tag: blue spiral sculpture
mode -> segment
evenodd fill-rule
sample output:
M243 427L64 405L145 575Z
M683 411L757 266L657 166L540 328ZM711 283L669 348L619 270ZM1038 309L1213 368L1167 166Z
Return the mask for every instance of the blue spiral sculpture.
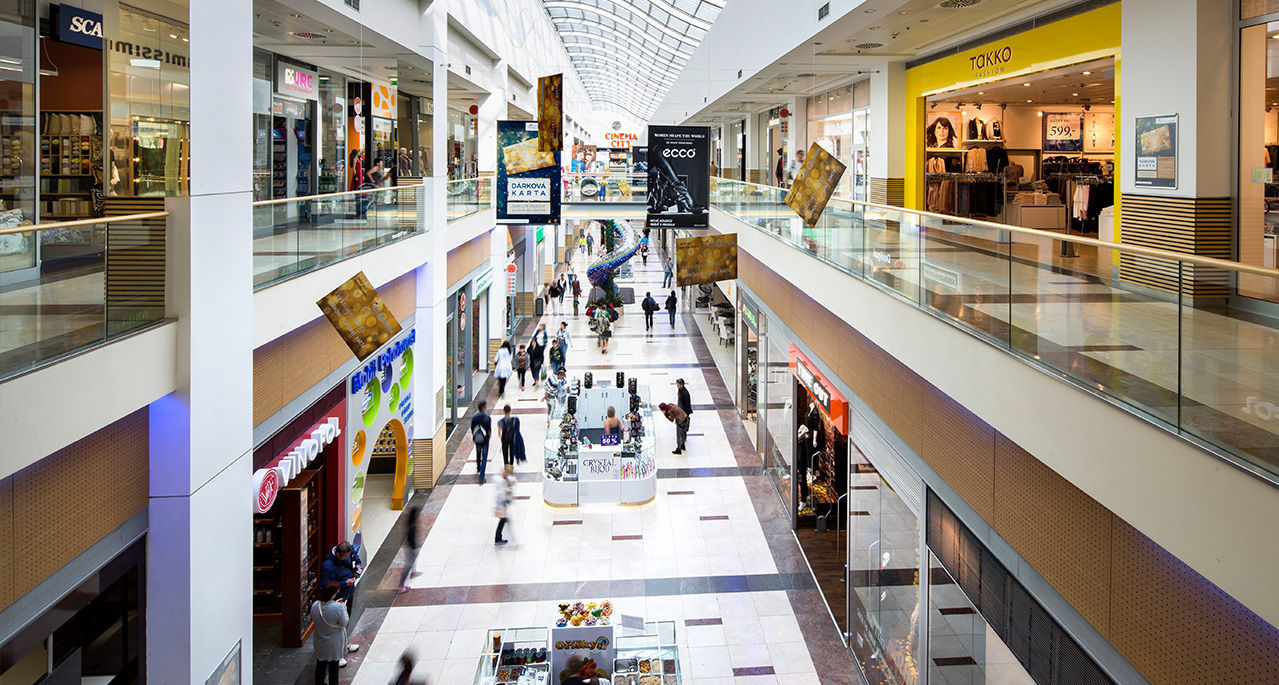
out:
M618 239L614 249L603 254L588 267L588 280L594 286L602 288L609 297L617 295L617 288L613 281L613 275L623 264L634 256L639 251L639 239L635 230L626 221L605 220L605 230L614 232Z

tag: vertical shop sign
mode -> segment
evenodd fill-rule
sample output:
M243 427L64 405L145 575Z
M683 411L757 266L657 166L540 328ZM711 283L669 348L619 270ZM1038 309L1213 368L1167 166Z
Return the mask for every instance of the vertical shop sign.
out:
M646 226L652 228L708 228L710 137L709 127L663 126L649 126L648 131L648 206Z
M1072 113L1046 113L1043 118L1044 124L1043 151L1048 152L1083 152L1084 148L1083 139L1083 112L1074 112Z
M1177 188L1177 131L1179 115L1137 117L1135 131L1137 141L1134 185L1145 187Z
M498 162L497 177L497 202L496 215L498 224L558 224L560 220L561 184L560 153L538 151L538 123L522 121L497 121Z
M785 203L795 211L810 226L815 226L846 170L846 166L815 142L809 149L806 159L785 198Z
M538 78L538 152L563 152L563 112L562 107L563 85L563 74L556 74Z

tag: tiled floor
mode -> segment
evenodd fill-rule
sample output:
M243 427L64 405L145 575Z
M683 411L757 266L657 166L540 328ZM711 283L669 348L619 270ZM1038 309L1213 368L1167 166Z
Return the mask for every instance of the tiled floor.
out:
M568 355L569 373L623 371L649 385L654 401L674 401L676 378L685 378L695 407L687 452L673 456L674 427L658 417L658 497L649 504L632 507L601 505L554 509L541 501L538 467L547 423L539 389L512 386L496 406L510 403L519 413L531 460L520 466L508 546L494 547L493 484L479 486L469 437L454 435L450 466L423 504L423 525L428 529L409 593L392 595L406 559L403 552L392 562L371 603L359 619L352 638L365 644L343 671L344 682L384 684L407 649L418 659L417 674L436 684L471 683L487 629L550 624L557 600L611 598L620 612L675 622L685 682L694 685L729 683L850 683L861 682L787 524L778 497L759 467L758 458L733 405L711 351L692 315L681 312L673 329L664 315L649 336L637 305L618 323L608 354L599 353L582 317L554 315L569 320L575 345ZM635 268L636 290L658 290L662 277L660 261L650 258L650 266Z

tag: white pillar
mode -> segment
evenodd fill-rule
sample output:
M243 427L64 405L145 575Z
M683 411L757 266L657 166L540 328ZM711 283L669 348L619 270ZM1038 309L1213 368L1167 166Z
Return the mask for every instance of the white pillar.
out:
M769 183L773 182L769 174L755 174L759 169L760 160L759 155L759 147L761 140L761 133L759 129L759 114L750 114L745 119L745 145L746 175L745 181Z
M905 150L901 143L905 138L905 65L901 62L876 64L870 80L870 128L868 142L869 165L867 171L870 177L880 179L902 179L905 173Z
M480 99L478 121L479 168L481 172L496 172L497 164L497 140L496 121L508 119L509 92L506 60L501 60L494 63L492 81L495 85L493 91Z
M178 390L152 404L150 415L150 528L148 550L147 680L156 683L203 683L237 645L241 655L242 682L252 683L252 397L252 327L252 278L251 195L252 0L222 0L216 3L190 3L191 196L169 199L168 307L178 326Z

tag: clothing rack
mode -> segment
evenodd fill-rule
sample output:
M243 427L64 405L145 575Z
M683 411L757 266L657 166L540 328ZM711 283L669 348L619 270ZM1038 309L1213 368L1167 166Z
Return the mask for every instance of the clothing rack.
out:
M1078 173L1053 173L1047 175L1046 180L1055 185L1063 203L1067 205L1070 222L1076 233L1085 233L1098 232L1098 218L1101 210L1106 206L1113 206L1114 186L1114 175ZM1080 186L1087 188L1082 197L1077 197Z
M931 181L936 180L954 180L964 182L993 182L1001 180L1001 175L986 172L976 173L969 173L948 172L944 173L929 173L925 174L927 180Z
M927 189L926 196L926 204L929 211L961 217L979 216L998 217L1002 215L1005 202L1002 175L988 172L968 173L945 172L925 173ZM990 184L984 187L980 184Z

